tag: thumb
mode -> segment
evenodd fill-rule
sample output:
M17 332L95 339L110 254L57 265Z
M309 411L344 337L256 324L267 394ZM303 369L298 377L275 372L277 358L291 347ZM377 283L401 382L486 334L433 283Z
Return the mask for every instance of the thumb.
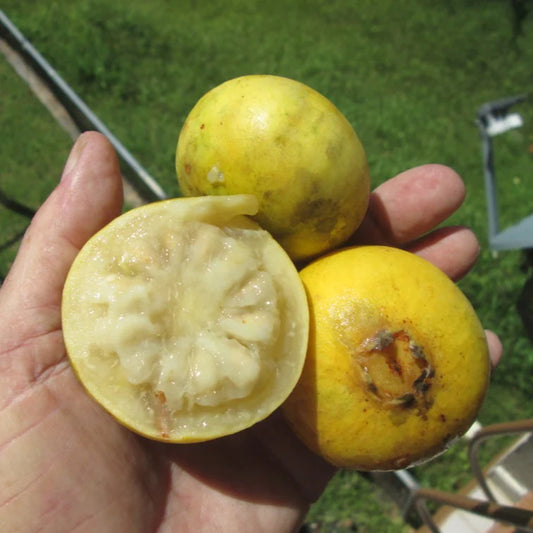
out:
M88 131L80 136L72 149L59 184L36 214L24 237L14 263L0 290L0 329L0 353L9 351L23 345L30 339L35 339L60 328L61 320L60 311L62 290L67 273L78 251L92 235L120 213L122 202L122 181L117 157L112 146L102 134Z

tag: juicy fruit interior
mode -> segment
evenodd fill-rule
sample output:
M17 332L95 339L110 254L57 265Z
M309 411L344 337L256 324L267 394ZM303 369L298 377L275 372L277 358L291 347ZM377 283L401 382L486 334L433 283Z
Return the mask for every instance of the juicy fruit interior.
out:
M66 339L74 366L89 392L125 424L156 438L178 440L200 440L239 430L264 417L282 402L298 378L306 348L305 294L290 261L268 234L242 217L223 222L191 219L176 221L170 212L158 212L158 207L136 217L133 224L124 223L97 235L77 262L83 266L71 274L66 295L64 306ZM76 306L76 312L69 313L69 306Z
M125 245L127 250L105 272L96 272L91 282L96 288L86 296L92 298L101 316L96 320L95 341L91 349L116 353L120 367L129 382L153 388L171 411L187 410L194 406L216 406L249 395L263 374L272 372L267 358L260 356L263 351L272 349L279 335L280 323L277 292L271 275L261 269L260 259L252 253L239 230L224 229L201 222L187 222L171 235L165 235L166 242L148 243L134 234ZM179 269L180 279L176 283L175 274Z

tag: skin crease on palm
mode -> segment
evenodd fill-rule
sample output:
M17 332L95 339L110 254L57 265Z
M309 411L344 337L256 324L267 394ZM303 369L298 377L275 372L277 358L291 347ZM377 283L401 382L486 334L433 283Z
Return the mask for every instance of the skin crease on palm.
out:
M117 158L109 142L95 131L83 134L74 146L57 188L39 210L25 236L15 262L0 292L0 521L5 531L80 532L292 531L297 530L311 502L318 498L335 470L302 447L277 414L241 433L206 443L190 445L171 445L148 441L123 428L87 396L70 369L62 339L60 315L61 293L65 277L76 254L90 236L121 212L122 188ZM476 238L467 228L457 227L430 231L460 207L466 193L461 179L451 169L438 165L428 165L406 171L380 186L371 196L369 211L353 242L388 244L405 247L429 259L456 280L468 273L480 250ZM498 337L487 332L493 365L499 360L502 350Z

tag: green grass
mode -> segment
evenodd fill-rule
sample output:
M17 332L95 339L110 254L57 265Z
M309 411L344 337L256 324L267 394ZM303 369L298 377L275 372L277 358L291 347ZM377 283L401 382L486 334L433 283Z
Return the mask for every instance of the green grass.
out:
M493 377L493 385L481 416L483 424L533 416L530 377L533 373L533 351L514 306L528 274L521 269L523 257L519 251L494 254L487 248L487 229L480 143L475 118L477 107L487 101L531 91L533 56L533 15L525 21L522 36L513 37L509 3L502 0L390 0L261 2L254 0L195 2L101 0L34 2L4 1L3 10L171 196L179 193L174 173L174 150L181 125L196 100L210 88L231 77L252 73L272 73L299 79L327 95L352 122L366 148L374 186L406 168L433 161L450 165L464 177L468 193L466 202L450 221L474 228L484 249L474 270L461 284L486 326L497 331L505 344L505 357ZM0 187L14 197L36 207L50 191L61 171L70 142L11 71L0 60L0 122L2 129ZM533 99L520 107L527 125L495 140L502 222L505 226L531 213L533 204ZM387 503L382 495L357 473L341 472L314 507L309 518L331 522L354 517L362 531L402 531L401 522ZM470 477L461 446L414 472L427 485L454 488ZM17 234L27 221L0 211L0 220L8 235ZM5 272L16 247L0 252L0 274Z
M58 182L63 164L66 159L71 143L70 138L56 123L23 80L18 77L8 63L0 57L0 85L2 89L0 101L0 130L2 134L0 145L0 191L8 198L22 203L31 210L36 210L50 193ZM0 204L0 226L2 230L0 238L0 280L6 273L18 249L19 237L24 231L29 221L27 216L7 209Z
M352 525L356 524L358 533L406 533L411 530L406 526L395 505L384 492L363 475L347 471L340 471L331 482L322 498L314 505L308 516L308 523L320 527L319 531L335 533L347 533L355 531Z

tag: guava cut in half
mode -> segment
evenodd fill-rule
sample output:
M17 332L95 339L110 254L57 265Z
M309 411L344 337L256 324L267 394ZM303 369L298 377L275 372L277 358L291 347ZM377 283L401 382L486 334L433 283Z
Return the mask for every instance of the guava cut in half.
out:
M89 394L120 422L132 430L152 439L176 442L204 441L240 431L265 418L286 399L299 378L304 362L308 339L308 306L302 283L290 258L272 237L248 217L257 211L257 199L248 195L172 199L146 205L124 213L91 238L78 254L69 272L63 292L62 317L64 339L73 370Z

